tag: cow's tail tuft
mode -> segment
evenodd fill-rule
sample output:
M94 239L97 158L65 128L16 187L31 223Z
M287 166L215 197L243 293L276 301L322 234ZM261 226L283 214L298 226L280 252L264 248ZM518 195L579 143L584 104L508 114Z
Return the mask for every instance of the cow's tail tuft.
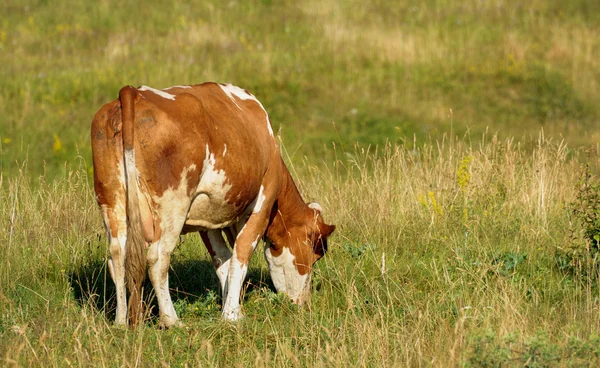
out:
M129 85L120 89L119 98L121 103L123 150L126 181L126 192L127 202L126 206L127 222L127 233L125 257L126 281L130 296L128 308L130 326L134 327L143 319L142 290L142 285L145 280L147 270L146 247L146 241L143 232L138 193L138 174L135 163L134 144L134 123L135 119L134 106L138 91Z

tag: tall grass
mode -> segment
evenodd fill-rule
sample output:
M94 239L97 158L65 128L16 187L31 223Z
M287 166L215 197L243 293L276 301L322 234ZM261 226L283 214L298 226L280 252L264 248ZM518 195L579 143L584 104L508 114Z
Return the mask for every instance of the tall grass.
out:
M133 332L113 327L114 290L106 271L106 241L84 167L54 181L31 184L28 172L8 179L0 187L2 262L0 269L0 361L4 364L31 365L96 365L345 366L465 366L525 364L594 366L598 364L599 298L598 280L559 267L560 251L578 242L569 205L576 198L582 152L540 135L533 148L525 150L520 142L488 135L474 140L449 138L412 147L396 145L331 152L332 162L296 164L292 169L307 200L320 200L328 220L339 226L328 251L315 270L313 301L308 309L300 309L272 291L265 262L258 254L253 259L244 299L245 319L236 325L220 321L220 300L215 296L219 286L208 257L197 235L188 235L175 252L170 278L175 305L187 327L160 331L151 313L146 324ZM588 159L597 171L599 158L594 154Z
M571 203L581 195L581 163L588 160L593 174L598 172L600 36L600 3L594 0L554 1L327 1L170 1L166 8L157 2L8 1L0 4L0 178L0 361L1 365L66 365L377 366L597 366L600 353L598 265ZM188 327L161 331L154 324L153 307L146 324L134 332L113 327L114 291L106 267L107 243L91 191L89 127L94 112L114 97L121 86L147 84L158 88L209 80L230 82L248 89L262 101L287 147L284 154L307 199L322 202L327 220L339 225L327 255L318 265L314 279L314 298L309 309L300 310L273 292L263 258L255 255L245 293L245 320L234 326L219 320L218 281L198 236L189 234L175 252L170 278L176 307ZM591 148L587 157L581 147Z

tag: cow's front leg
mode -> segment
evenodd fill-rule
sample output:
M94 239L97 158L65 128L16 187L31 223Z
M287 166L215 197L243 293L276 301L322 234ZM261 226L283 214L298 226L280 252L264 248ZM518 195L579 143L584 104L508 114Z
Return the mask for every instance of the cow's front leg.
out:
M207 232L201 231L200 234L203 241L212 258L212 262L214 266L221 285L221 296L223 301L226 301L227 290L228 270L229 272L230 260L232 254L228 246L223 237L221 230L212 230Z
M248 264L251 256L262 234L258 234L254 231L249 231L247 225L236 239L232 256L230 260L225 301L223 309L223 318L230 321L237 321L243 317L241 312L240 303L240 296L244 280L247 273Z
M271 199L268 192L263 193L262 187L254 206L253 211L247 221L238 232L233 249L233 253L229 263L227 295L225 299L223 310L223 319L231 321L237 321L243 317L240 306L240 295L247 271L250 258L259 241L265 232L268 222L268 215L273 204L274 200L274 195Z

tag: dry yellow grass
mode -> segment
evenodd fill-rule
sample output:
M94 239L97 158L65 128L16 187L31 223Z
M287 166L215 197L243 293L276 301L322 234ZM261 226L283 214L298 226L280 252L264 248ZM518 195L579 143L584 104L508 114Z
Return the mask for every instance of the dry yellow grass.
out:
M319 262L315 277L314 301L308 310L299 310L266 288L266 267L260 256L254 256L254 268L244 306L247 318L236 326L219 321L219 309L205 288L217 290L212 269L198 237L190 235L175 254L171 279L185 328L159 331L151 322L134 332L111 327L111 283L105 268L107 254L103 232L84 169L55 182L29 186L27 176L5 179L0 194L0 216L4 224L1 234L3 263L0 267L0 314L1 362L22 365L120 365L131 366L165 364L268 366L456 366L484 360L511 345L515 350L505 359L525 360L531 344L542 344L536 360L553 361L546 349L557 352L560 363L574 362L570 339L580 339L586 359L594 359L590 345L600 327L597 284L559 270L554 257L578 240L571 237L569 204L575 199L581 155L559 142L547 141L541 133L531 148L525 149L522 142L490 136L425 143L416 149L399 146L333 152L337 159L318 166L296 165L292 168L307 198L321 200L328 220L339 226L327 256ZM598 168L598 155L591 156L591 164ZM492 333L496 340L480 340Z
M599 63L598 2L593 0L555 1L466 1L430 0L416 4L388 1L309 1L212 2L200 5L174 0L167 10L151 2L69 1L24 6L12 3L0 5L0 13L7 15L0 24L0 111L0 235L0 365L39 366L165 366L496 366L503 365L598 366L600 299L595 261L571 209L588 147L594 172L598 172ZM112 326L113 292L106 266L108 248L89 180L89 123L94 111L114 97L121 86L147 84L157 88L208 80L234 83L254 93L268 109L276 131L280 126L304 199L321 201L327 220L339 225L327 256L318 264L312 308L301 311L270 290L268 272L260 254L254 257L244 307L247 319L234 327L220 322L217 280L198 236L188 235L173 256L172 293L187 328L159 331L148 314L148 323L134 332Z

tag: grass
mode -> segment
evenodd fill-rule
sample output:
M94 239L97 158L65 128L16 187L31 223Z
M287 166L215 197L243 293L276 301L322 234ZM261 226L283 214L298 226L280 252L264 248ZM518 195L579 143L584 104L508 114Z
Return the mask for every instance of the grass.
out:
M597 252L585 238L587 230L573 211L574 202L586 206L581 200L582 163L589 162L591 174L598 173L600 50L600 3L592 0L519 2L515 1L307 1L183 2L94 2L33 0L2 2L0 28L0 325L0 361L1 365L209 366L598 366L600 330ZM318 200L326 210L326 219L338 226L328 253L315 270L313 300L309 309L298 309L273 290L264 260L258 255L253 258L244 297L245 320L235 325L221 322L217 279L198 235L188 235L175 252L170 277L175 306L187 327L161 331L155 326L154 308L144 326L132 332L114 327L114 290L106 268L107 245L91 188L90 122L94 113L126 84L160 87L209 81L231 82L249 90L262 101L283 141L284 155L307 200Z
M477 136L489 128L502 137L516 136L520 140L534 140L541 127L546 134L576 147L598 140L600 63L599 6L595 0L560 1L498 2L429 0L424 2L361 1L267 1L190 3L174 1L166 5L136 1L125 4L108 1L89 3L70 1L53 4L40 0L31 2L13 1L0 5L0 11L7 15L0 24L1 108L0 161L4 175L15 175L26 160L30 173L45 173L49 179L68 173L64 161L76 166L79 156L90 165L89 124L94 113L103 104L114 99L120 87L127 84L160 87L211 80L234 83L256 94L269 111L275 130L279 130L296 159L324 157L330 154L332 141L350 148L357 141L364 145L440 138L451 129L460 136L469 131Z
M27 174L7 179L0 194L1 217L7 220L2 233L3 264L0 270L0 358L4 364L34 365L107 365L348 366L447 366L516 365L539 366L595 366L600 361L597 275L587 278L580 267L563 267L568 247L586 248L569 206L576 199L582 152L540 136L534 150L523 149L516 141L485 136L473 143L456 139L424 144L417 149L389 145L374 153L362 148L337 153L340 157L323 168L307 163L293 166L306 199L321 198L328 220L340 226L326 257L318 263L314 278L314 294L310 309L299 309L272 291L266 264L260 255L253 258L246 287L244 310L247 318L235 325L221 322L218 282L198 236L189 234L175 252L170 277L175 305L187 327L160 331L151 313L146 324L133 332L113 327L114 291L106 271L107 245L84 167L52 182L28 183ZM597 171L598 155L588 158Z

